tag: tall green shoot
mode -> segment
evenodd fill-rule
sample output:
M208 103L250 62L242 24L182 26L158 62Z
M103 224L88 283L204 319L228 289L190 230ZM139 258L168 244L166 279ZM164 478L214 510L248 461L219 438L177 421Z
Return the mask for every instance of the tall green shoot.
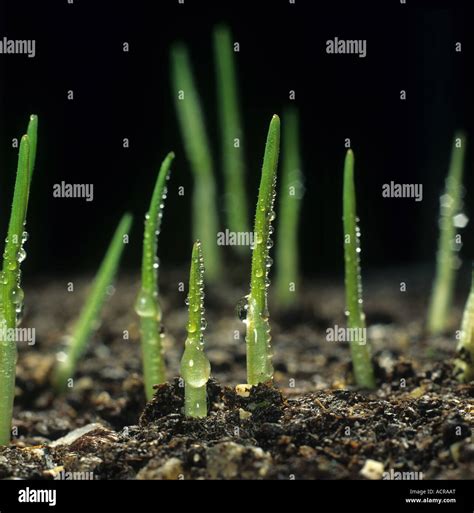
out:
M145 217L141 278L141 287L135 305L135 309L140 318L142 359L145 389L147 399L150 400L153 396L154 391L153 386L166 381L166 372L162 346L162 338L161 327L162 313L158 298L158 273L159 263L157 255L158 243L158 237L160 230L165 198L167 194L166 183L170 175L170 167L174 157L174 153L170 152L163 162L159 171L148 211Z
M200 240L196 241L193 247L190 270L188 302L189 310L189 317L187 327L187 338L185 344L185 349L181 361L180 372L185 384L185 416L190 417L200 418L207 416L207 383L211 372L210 363L204 352L204 343L203 332L206 326L204 303L204 264Z
M254 225L254 245L252 253L252 259L250 293L248 297L246 324L247 369L247 381L251 386L271 380L273 376L272 356L269 317L267 301L267 291L269 284L268 274L272 262L269 256L269 251L271 247L272 222L276 216L273 209L275 194L278 160L280 141L280 120L278 116L274 115L270 123L266 144Z
M427 328L430 334L439 334L446 328L449 310L451 305L458 259L457 252L460 246L456 241L457 229L457 216L462 208L462 179L466 141L465 137L461 132L455 135L452 149L451 160L444 192L440 199L439 240L436 261L436 273L428 313Z
M474 379L474 266L473 268L471 282L471 288L464 311L462 320L460 337L457 349L457 356L454 362L454 374L461 382L467 382Z
M132 223L132 215L124 214L117 227L91 288L68 343L66 350L58 354L58 362L53 377L54 384L58 392L64 392L68 386L71 386L79 359L85 351L91 335L96 327L101 310L106 297L108 288L114 279L125 244L125 238L128 234Z
M221 272L221 258L217 244L218 223L216 201L216 189L211 152L198 92L195 85L188 53L184 45L174 45L171 54L171 71L173 94L185 149L194 177L194 185L192 207L193 239L201 239L207 266L206 279L212 282L220 278Z
M216 66L216 71L220 126L222 153L222 164L225 180L226 208L228 228L234 232L248 232L249 228L247 216L247 202L244 181L245 166L243 152L243 132L239 107L234 53L230 29L224 26L218 26L214 32L214 50ZM237 245L236 249L245 250L245 246Z
M21 264L26 257L23 245L27 238L25 227L28 201L36 153L37 128L38 122L37 116L31 115L27 132L21 139L12 207L3 257L3 266L0 276L0 328L1 332L0 343L0 445L7 445L10 441L14 399L17 352L16 337L3 336L17 327L19 315L22 309L24 296L21 286Z
M365 315L362 306L362 288L359 255L360 251L359 236L359 229L357 225L355 188L354 183L354 156L352 150L348 150L345 158L343 188L343 218L344 240L345 276L346 306L346 313L348 317L348 328L361 335L356 337L351 337L350 343L354 375L357 385L362 388L375 389L375 381L370 348L366 335Z
M276 248L277 271L276 276L276 292L278 303L283 307L287 307L295 303L296 296L295 292L299 289L298 223L301 206L303 190L299 144L300 137L298 111L292 107L284 113L283 120L282 143L282 183L280 191L278 234L278 242Z

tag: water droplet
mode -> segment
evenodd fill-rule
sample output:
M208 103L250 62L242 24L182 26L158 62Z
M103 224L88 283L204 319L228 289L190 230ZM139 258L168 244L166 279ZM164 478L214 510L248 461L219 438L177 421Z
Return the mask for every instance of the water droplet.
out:
M197 349L195 345L186 340L186 346L181 363L180 372L187 386L199 388L206 384L210 376L210 363L205 354L202 350Z
M243 296L238 302L235 309L238 316L241 321L245 321L247 317L248 307L248 296Z
M24 295L23 291L20 287L16 287L11 291L10 298L13 304L21 304L22 300L23 302Z
M453 225L458 228L463 228L467 225L469 220L467 216L463 213L459 213L453 217Z
M135 310L137 314L141 317L157 317L157 313L158 315L156 304L153 298L147 291L141 290L136 300L135 305Z
M19 250L17 255L17 259L18 263L19 263L23 262L26 258L26 252L22 246Z

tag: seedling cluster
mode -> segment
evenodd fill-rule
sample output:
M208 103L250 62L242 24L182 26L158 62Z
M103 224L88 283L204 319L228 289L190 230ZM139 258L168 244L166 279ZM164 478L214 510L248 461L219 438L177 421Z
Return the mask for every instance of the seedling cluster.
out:
M204 279L214 284L221 276L222 264L216 241L218 223L214 169L202 111L187 51L183 45L176 45L171 54L173 91L185 149L194 177L193 208L193 245L189 277L187 337L185 341L180 370L185 389L184 414L195 419L207 416L207 385L211 372L211 365L204 351L204 331L206 327L204 304ZM274 114L268 129L254 222L255 241L251 256L250 291L242 303L243 319L246 325L247 385L271 382L273 378L272 353L268 301L274 210L280 143L280 118ZM158 239L174 153L168 153L160 168L145 219L140 286L136 297L135 310L139 316L145 393L148 400L152 398L155 385L165 382L167 378L162 342L165 323L160 306L158 280ZM247 230L247 213L243 174L244 167L240 146L242 131L237 100L235 71L230 32L223 26L215 31L215 47L222 139L222 163L228 200L227 211L229 227L241 231ZM31 182L35 163L38 119L31 115L27 133L21 139L13 200L0 277L0 322L3 328L14 329L18 324L23 302L20 265L26 256L23 246L27 238L25 223ZM288 285L297 283L298 271L297 229L300 206L302 179L299 152L299 126L296 110L288 110L283 125L283 184L279 203L281 216L277 255L278 273L277 297L281 307L291 305L295 296ZM132 216L127 212L120 221L65 349L59 353L52 379L58 393L64 393L72 385L79 359L84 353L96 325L109 288L114 278L132 223ZM436 277L428 324L430 330L435 333L444 329L454 280L453 241L456 231L453 220L461 208L461 183L465 138L458 136L455 145L441 216L441 230ZM358 226L354 177L354 154L350 149L345 156L343 179L343 227L347 326L365 332L360 265L360 230ZM0 444L7 444L10 439L15 383L17 349L15 341L0 340ZM457 378L466 381L474 378L474 281L465 310L455 366ZM369 341L365 338L351 343L353 374L358 388L373 389L376 385Z

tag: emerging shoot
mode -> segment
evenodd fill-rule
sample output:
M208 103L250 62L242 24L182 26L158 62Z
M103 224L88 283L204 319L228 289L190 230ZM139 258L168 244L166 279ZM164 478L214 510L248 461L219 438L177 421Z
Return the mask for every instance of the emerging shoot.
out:
M2 336L16 329L23 306L23 291L21 287L21 274L20 265L27 256L23 246L28 236L25 230L26 217L29 193L35 158L36 144L37 116L31 116L28 131L29 135L24 135L21 139L12 207L3 257L3 266L0 276L0 329L2 334L0 341L0 445L5 445L10 442L13 407L15 391L15 381L17 354L16 337ZM30 141L30 136L35 140Z
M207 270L206 277L209 281L215 281L219 278L221 270L221 262L217 244L218 221L217 216L215 182L213 171L213 165L209 142L205 127L204 119L197 90L195 85L187 50L183 45L177 45L172 49L171 60L171 72L174 98L185 149L194 177L192 217L193 226L192 230L194 239L201 239L203 246L203 252L206 259Z
M352 150L348 150L345 160L344 169L343 198L343 217L344 239L346 310L348 318L348 328L361 335L351 338L351 351L354 375L357 385L362 388L375 389L375 381L371 358L370 347L366 335L365 315L362 308L362 290L359 255L360 251L360 245L359 241L360 231L357 225L355 189L354 182L354 156Z
M457 349L457 357L454 362L454 374L461 382L467 382L474 379L474 267L473 269L470 293L464 310L462 321L460 337Z
M233 47L230 30L226 27L220 26L215 29L214 36L214 51L215 55L220 127L222 139L222 164L225 180L226 207L227 221L230 231L247 233L249 229L247 215L247 202L245 193L244 178L245 165L243 155L243 134L238 99L237 83ZM236 249L244 250L245 246L237 244Z
M280 190L279 219L278 230L278 241L276 249L277 272L276 279L276 291L278 303L283 307L287 307L295 303L296 297L295 291L298 290L299 268L298 239L298 224L303 190L299 146L299 122L297 110L290 107L285 113L283 117L282 148L282 184Z
M174 153L169 153L163 162L159 171L148 212L145 217L141 280L141 288L135 304L135 311L140 317L143 370L146 396L149 401L153 396L153 385L166 382L166 372L162 349L162 332L161 325L162 313L158 298L158 273L159 261L157 256L158 240L165 201L167 193L166 183L169 176L171 164L174 158Z
M207 383L209 379L211 370L210 363L204 352L204 343L203 332L206 326L204 303L204 266L201 245L200 241L196 241L193 247L191 260L188 297L186 302L189 308L189 317L187 327L187 338L185 344L185 349L181 361L180 372L185 384L185 413L186 417L202 418L207 416Z
M267 290L270 282L268 276L272 261L269 255L269 251L272 245L271 236L274 228L270 225L276 216L273 209L275 194L280 138L280 118L274 114L270 124L266 144L254 225L255 242L252 254L252 260L250 293L248 297L246 324L247 364L247 382L251 385L255 385L269 381L273 376L272 355L269 316L267 301Z
M456 240L457 228L465 225L465 217L461 214L462 204L462 178L466 140L462 134L456 134L453 144L450 167L446 181L445 190L440 199L440 214L439 225L440 229L436 267L436 274L429 307L427 326L428 331L432 334L440 334L446 327L449 309L451 305L455 277L455 273L458 267L458 259L457 252L462 244Z
M78 320L69 339L67 349L63 352L59 353L57 357L58 361L53 378L54 384L58 392L64 392L66 388L72 386L74 373L79 359L86 349L90 337L97 325L100 313L107 294L108 289L114 279L132 222L132 216L127 213L122 217L95 278Z

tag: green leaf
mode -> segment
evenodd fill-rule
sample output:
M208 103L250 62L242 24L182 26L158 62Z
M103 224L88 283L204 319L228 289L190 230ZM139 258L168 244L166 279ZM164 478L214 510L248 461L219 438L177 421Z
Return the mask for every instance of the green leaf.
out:
M158 243L158 235L161 228L161 223L165 198L167 194L166 183L169 177L171 164L174 158L174 153L170 152L163 162L158 174L149 209L146 215L143 244L141 288L135 304L135 309L140 318L141 330L141 342L144 380L146 395L149 401L153 396L154 390L153 385L166 382L166 373L165 364L162 352L161 322L162 314L158 298L158 259L157 255Z
M474 379L474 267L473 269L471 283L471 288L463 314L460 337L457 349L457 357L454 362L454 374L461 382L468 382Z
M204 352L204 343L203 332L206 326L204 306L204 265L200 240L196 242L193 247L190 270L188 302L189 310L189 318L187 328L188 335L185 344L185 349L181 361L180 372L185 384L185 415L189 417L205 417L207 413L207 382L211 373L210 363Z
M27 135L29 140L30 151L29 162L29 170L30 182L31 182L34 170L36 159L37 136L38 124L38 116L31 114L30 118L27 131Z
M365 316L362 307L362 288L359 257L360 249L356 212L356 202L354 180L354 156L352 150L348 150L345 160L344 171L343 196L344 255L345 259L345 278L346 306L348 318L348 329L359 330L354 333L363 333L363 336L351 337L351 350L353 369L356 383L360 387L370 389L375 388L375 381L371 359L370 348L366 335Z
M237 83L233 48L230 30L224 26L218 26L214 32L214 52L215 56L218 99L222 154L222 167L224 171L227 221L229 230L236 232L248 232L249 228L247 216L247 204L244 181L245 165L243 154L243 135L237 91ZM246 247L238 245L234 247L240 251L244 251Z
M60 392L64 391L72 381L79 359L86 349L89 339L97 324L101 310L107 294L107 290L114 279L124 247L124 238L129 232L132 222L132 216L127 213L122 218L114 234L105 256L97 273L78 320L74 328L65 352L58 355L58 362L53 379L56 389Z
M439 226L440 227L439 240L436 262L436 272L428 314L427 329L432 334L440 334L446 327L449 310L451 306L457 265L457 245L455 240L457 231L454 221L455 216L460 213L462 206L462 179L466 142L466 137L461 133L457 133L453 142L451 161L446 183L444 194L441 199Z
M15 375L17 355L17 348L16 339L2 336L17 327L17 318L22 309L23 301L23 294L20 281L21 276L20 265L26 255L23 248L23 244L26 239L25 224L30 182L30 170L29 165L30 147L28 135L24 135L21 139L15 185L7 238L3 258L3 268L0 274L0 327L1 331L0 346L0 445L8 444L10 440L12 415L15 389Z
M218 226L216 200L216 188L210 146L205 127L204 119L197 90L195 85L188 54L186 48L181 45L177 45L172 48L171 59L171 71L173 94L185 149L194 177L193 203L192 208L193 238L202 240L204 256L207 264L206 280L215 281L219 279L222 267L220 254L217 244L217 238Z
M271 224L275 217L273 207L274 203L280 139L280 118L274 114L270 124L266 144L258 198L255 218L254 233L255 240L252 255L252 262L250 292L248 301L246 325L247 363L247 383L253 385L271 380L273 376L272 356L269 317L267 302L268 274L272 263L269 254L271 244Z
M277 265L276 284L277 302L284 308L294 304L297 296L296 292L299 288L298 225L303 193L303 188L299 147L299 122L297 110L290 107L284 114L283 118L282 153L282 184L280 190L278 237L276 248L276 261Z

